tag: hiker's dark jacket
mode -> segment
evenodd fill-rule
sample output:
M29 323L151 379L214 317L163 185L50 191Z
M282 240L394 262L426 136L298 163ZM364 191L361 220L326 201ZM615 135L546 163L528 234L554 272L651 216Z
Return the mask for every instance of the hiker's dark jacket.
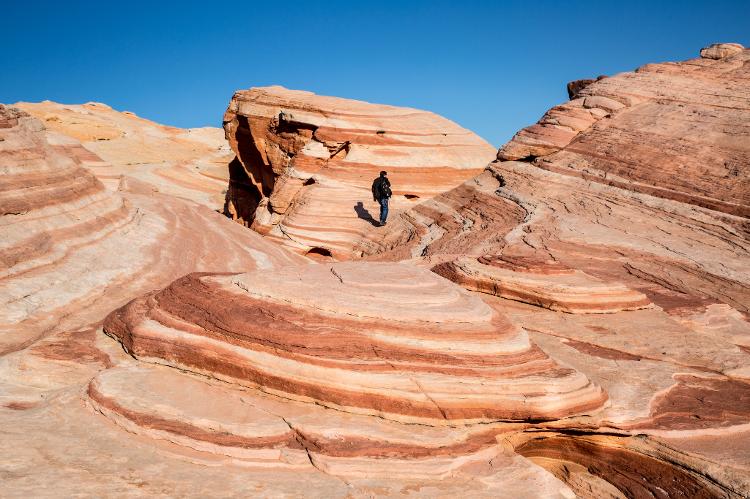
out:
M391 184L387 177L379 177L375 179L372 185L372 192L374 200L378 201L384 198L387 198L391 196L391 192L390 188Z

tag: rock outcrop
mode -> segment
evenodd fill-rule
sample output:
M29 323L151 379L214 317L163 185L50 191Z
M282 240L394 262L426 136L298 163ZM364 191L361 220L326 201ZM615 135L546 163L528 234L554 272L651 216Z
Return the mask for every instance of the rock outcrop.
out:
M570 269L554 261L539 261L527 258L491 257L484 256L479 258L463 258L437 265L433 271L469 289L568 313L609 313L621 311L642 309L652 306L650 300L642 293L634 291L620 284L603 282L579 270Z
M526 209L511 199L506 199L498 195L498 189L505 183L499 172L489 169L457 187L424 202L390 220L387 228L367 235L354 246L354 253L369 260L391 261L426 258L430 263L463 256L481 256L499 251L505 244L504 236L523 223L527 215Z
M483 498L504 493L523 497L530 490L543 497L565 497L569 492L563 484L537 466L498 444L498 438L524 425L493 424L462 427L436 427L425 425L406 425L385 419L328 409L319 405L277 397L256 389L239 389L235 386L189 375L162 366L132 365L106 370L92 380L86 391L86 404L129 433L144 437L153 442L165 442L184 455L200 454L241 464L245 468L261 470L266 480L263 490L279 490L292 474L313 481L328 477L329 483L319 490L304 489L311 495L339 495L336 485L344 484L346 490L356 495L391 495L407 486L428 488L438 495L461 489Z
M427 270L403 264L343 263L314 265L231 276L191 275L179 280L162 291L137 299L107 318L104 332L118 339L129 353L140 359L149 360L251 386L259 386L267 392L354 413L372 415L391 420L429 424L485 423L500 420L532 420L555 419L600 407L606 396L576 372L558 366L528 341L526 334L506 321L477 298Z
M742 45L735 43L716 43L704 48L700 50L700 55L702 58L713 59L723 59L740 53L745 49Z
M119 112L104 104L90 103L79 105L68 105L46 101L38 103L21 102L14 105L40 120L48 130L48 140L59 146L68 148L68 155L79 157L86 167L111 190L116 190L122 177L141 181L157 192L193 201L215 210L222 210L229 174L226 166L234 156L226 143L222 129L211 127L184 129L162 125L137 116L130 112Z
M607 395L574 370L561 366L529 341L527 334L479 299L428 270L405 264L349 262L311 265L232 275L192 274L163 289L135 300L108 316L103 329L136 358L98 374L86 388L86 404L126 431L156 442L167 442L184 456L196 452L266 470L266 476L291 472L314 477L321 472L364 494L380 493L406 481L448 491L460 486L474 494L527 494L519 479L539 495L557 497L570 493L563 484L511 451L500 440L535 423L601 412Z
M474 134L441 117L428 112L323 96L276 87L252 89L235 93L224 116L226 135L238 159L230 166L230 186L227 195L226 214L278 242L298 251L344 259L349 257L353 244L371 229L377 218L377 204L372 202L371 185L381 170L387 170L395 188L390 211L396 213L457 185L479 172L494 156L492 147Z
M750 217L750 187L742 179L747 178L750 161L750 132L744 124L750 122L750 90L746 82L750 76L750 51L737 44L716 44L701 51L701 58L677 63L649 64L628 72L592 82L576 92L573 100L550 109L536 124L522 130L498 151L498 160L526 160L541 168L660 197L679 201L743 217Z
M704 151L710 151L712 164L729 163L749 152L743 126L749 107L741 83L750 49L718 60L702 59L644 67L640 70L594 81L579 91L585 96L552 109L545 117L568 112L601 114L608 105L612 114L579 131L543 120L531 129L567 134L564 143L526 141L528 130L522 131L500 150L499 157L540 155L534 162L497 161L472 180L404 213L387 230L366 236L355 248L369 259L387 260L422 257L429 266L467 256L550 262L587 274L609 285L622 285L644 294L660 307L675 307L675 293L689 296L697 304L709 299L730 305L743 313L749 311L748 223L725 205L706 206L695 197L663 196L664 192L640 188L644 181L623 183L592 176L593 164L578 172L564 165L572 153L583 161L583 141L591 141L591 150L607 148L609 161L640 157L642 168L632 173L662 179L665 190L683 181L703 191L701 199L719 199L740 206L742 197L731 197L728 192L747 190L747 172L738 167L736 176L674 175L675 155L654 153L672 146L667 128L681 123ZM716 107L715 116L726 124L716 129L716 121L697 120L696 106L669 100L643 96L649 93L679 92L696 100L721 80L727 89L717 95L726 105L705 101L703 107ZM633 134L641 134L647 124L666 127L662 134L650 133L639 142L655 141L648 151L632 144ZM616 90L638 104L619 111L611 102ZM699 167L694 158L686 158L685 168ZM603 156L592 153L586 161L603 161Z

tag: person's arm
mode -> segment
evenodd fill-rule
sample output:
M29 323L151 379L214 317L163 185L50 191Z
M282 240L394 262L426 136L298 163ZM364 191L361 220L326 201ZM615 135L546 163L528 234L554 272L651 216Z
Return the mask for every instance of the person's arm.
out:
M373 200L376 201L377 201L377 184L378 180L376 179L377 180L373 181L372 188Z

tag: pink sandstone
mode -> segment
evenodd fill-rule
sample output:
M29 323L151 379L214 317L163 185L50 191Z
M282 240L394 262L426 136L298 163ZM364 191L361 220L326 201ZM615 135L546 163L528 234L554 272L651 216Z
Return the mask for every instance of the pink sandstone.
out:
M569 269L556 262L546 262L525 258L491 257L463 258L437 265L433 271L462 285L468 289L528 303L558 311L573 313L605 313L646 308L653 305L644 294L631 290L620 284L603 282L579 270Z
M498 160L532 160L535 166L557 172L724 212L744 217L750 216L750 187L740 180L747 175L746 165L750 163L750 133L744 124L750 122L750 90L748 86L750 51L737 44L717 44L701 51L701 58L677 63L649 64L637 69L593 82L580 90L572 100L548 111L538 123L522 130L498 152Z
M532 345L522 331L510 325L483 302L429 271L402 264L340 264L293 267L272 273L260 272L230 276L187 276L162 291L137 299L107 318L104 331L119 340L127 351L139 359L165 364L261 389L276 395L319 404L352 413L374 415L386 419L424 424L466 424L504 420L553 419L599 408L607 396L575 372L558 366Z
M68 154L70 149L49 142L42 123L15 108L1 107L0 115L0 155L4 172L0 186L0 320L2 326L0 353L23 348L44 335L100 321L107 310L125 301L135 293L163 284L186 272L205 269L236 270L280 265L303 261L269 244L256 235L241 230L210 210L172 198L155 196L134 181L123 184L121 192L108 191L81 163L78 156Z
M748 441L750 413L747 395L750 378L750 250L746 209L747 173L740 165L748 162L746 129L748 98L745 86L748 50L706 51L702 59L655 65L576 86L572 101L549 111L539 124L521 132L499 151L499 158L480 175L399 215L385 231L366 235L354 248L368 260L404 260L431 268L471 289L487 292L484 300L526 331L548 353L602 385L610 399L607 409L577 422L593 434L582 438L565 432L570 421L549 422L550 435L525 432L509 437L513 449L552 472L582 497L658 495L660 487L668 493L712 497L742 497L750 493L750 467L744 446ZM575 302L590 308L605 305L609 314L568 314L561 304L571 297L557 287L576 275ZM633 297L637 306L606 307L606 294ZM687 475L671 475L679 468Z
M372 222L378 215L370 190L371 184L381 170L387 170L395 189L391 204L392 213L396 213L454 186L479 172L493 157L493 148L479 137L444 118L428 112L316 95L309 92L287 90L281 87L267 87L235 92L224 117L226 136L238 159L230 166L230 187L227 197L226 213L231 217L280 243L299 251L348 259L353 242L372 230Z

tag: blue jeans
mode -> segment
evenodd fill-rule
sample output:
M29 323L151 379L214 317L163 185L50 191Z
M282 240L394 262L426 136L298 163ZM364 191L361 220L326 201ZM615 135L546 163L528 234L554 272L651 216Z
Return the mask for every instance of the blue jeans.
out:
M389 198L383 198L379 200L378 201L380 205L380 222L381 224L385 224L387 219L388 213L388 204Z

